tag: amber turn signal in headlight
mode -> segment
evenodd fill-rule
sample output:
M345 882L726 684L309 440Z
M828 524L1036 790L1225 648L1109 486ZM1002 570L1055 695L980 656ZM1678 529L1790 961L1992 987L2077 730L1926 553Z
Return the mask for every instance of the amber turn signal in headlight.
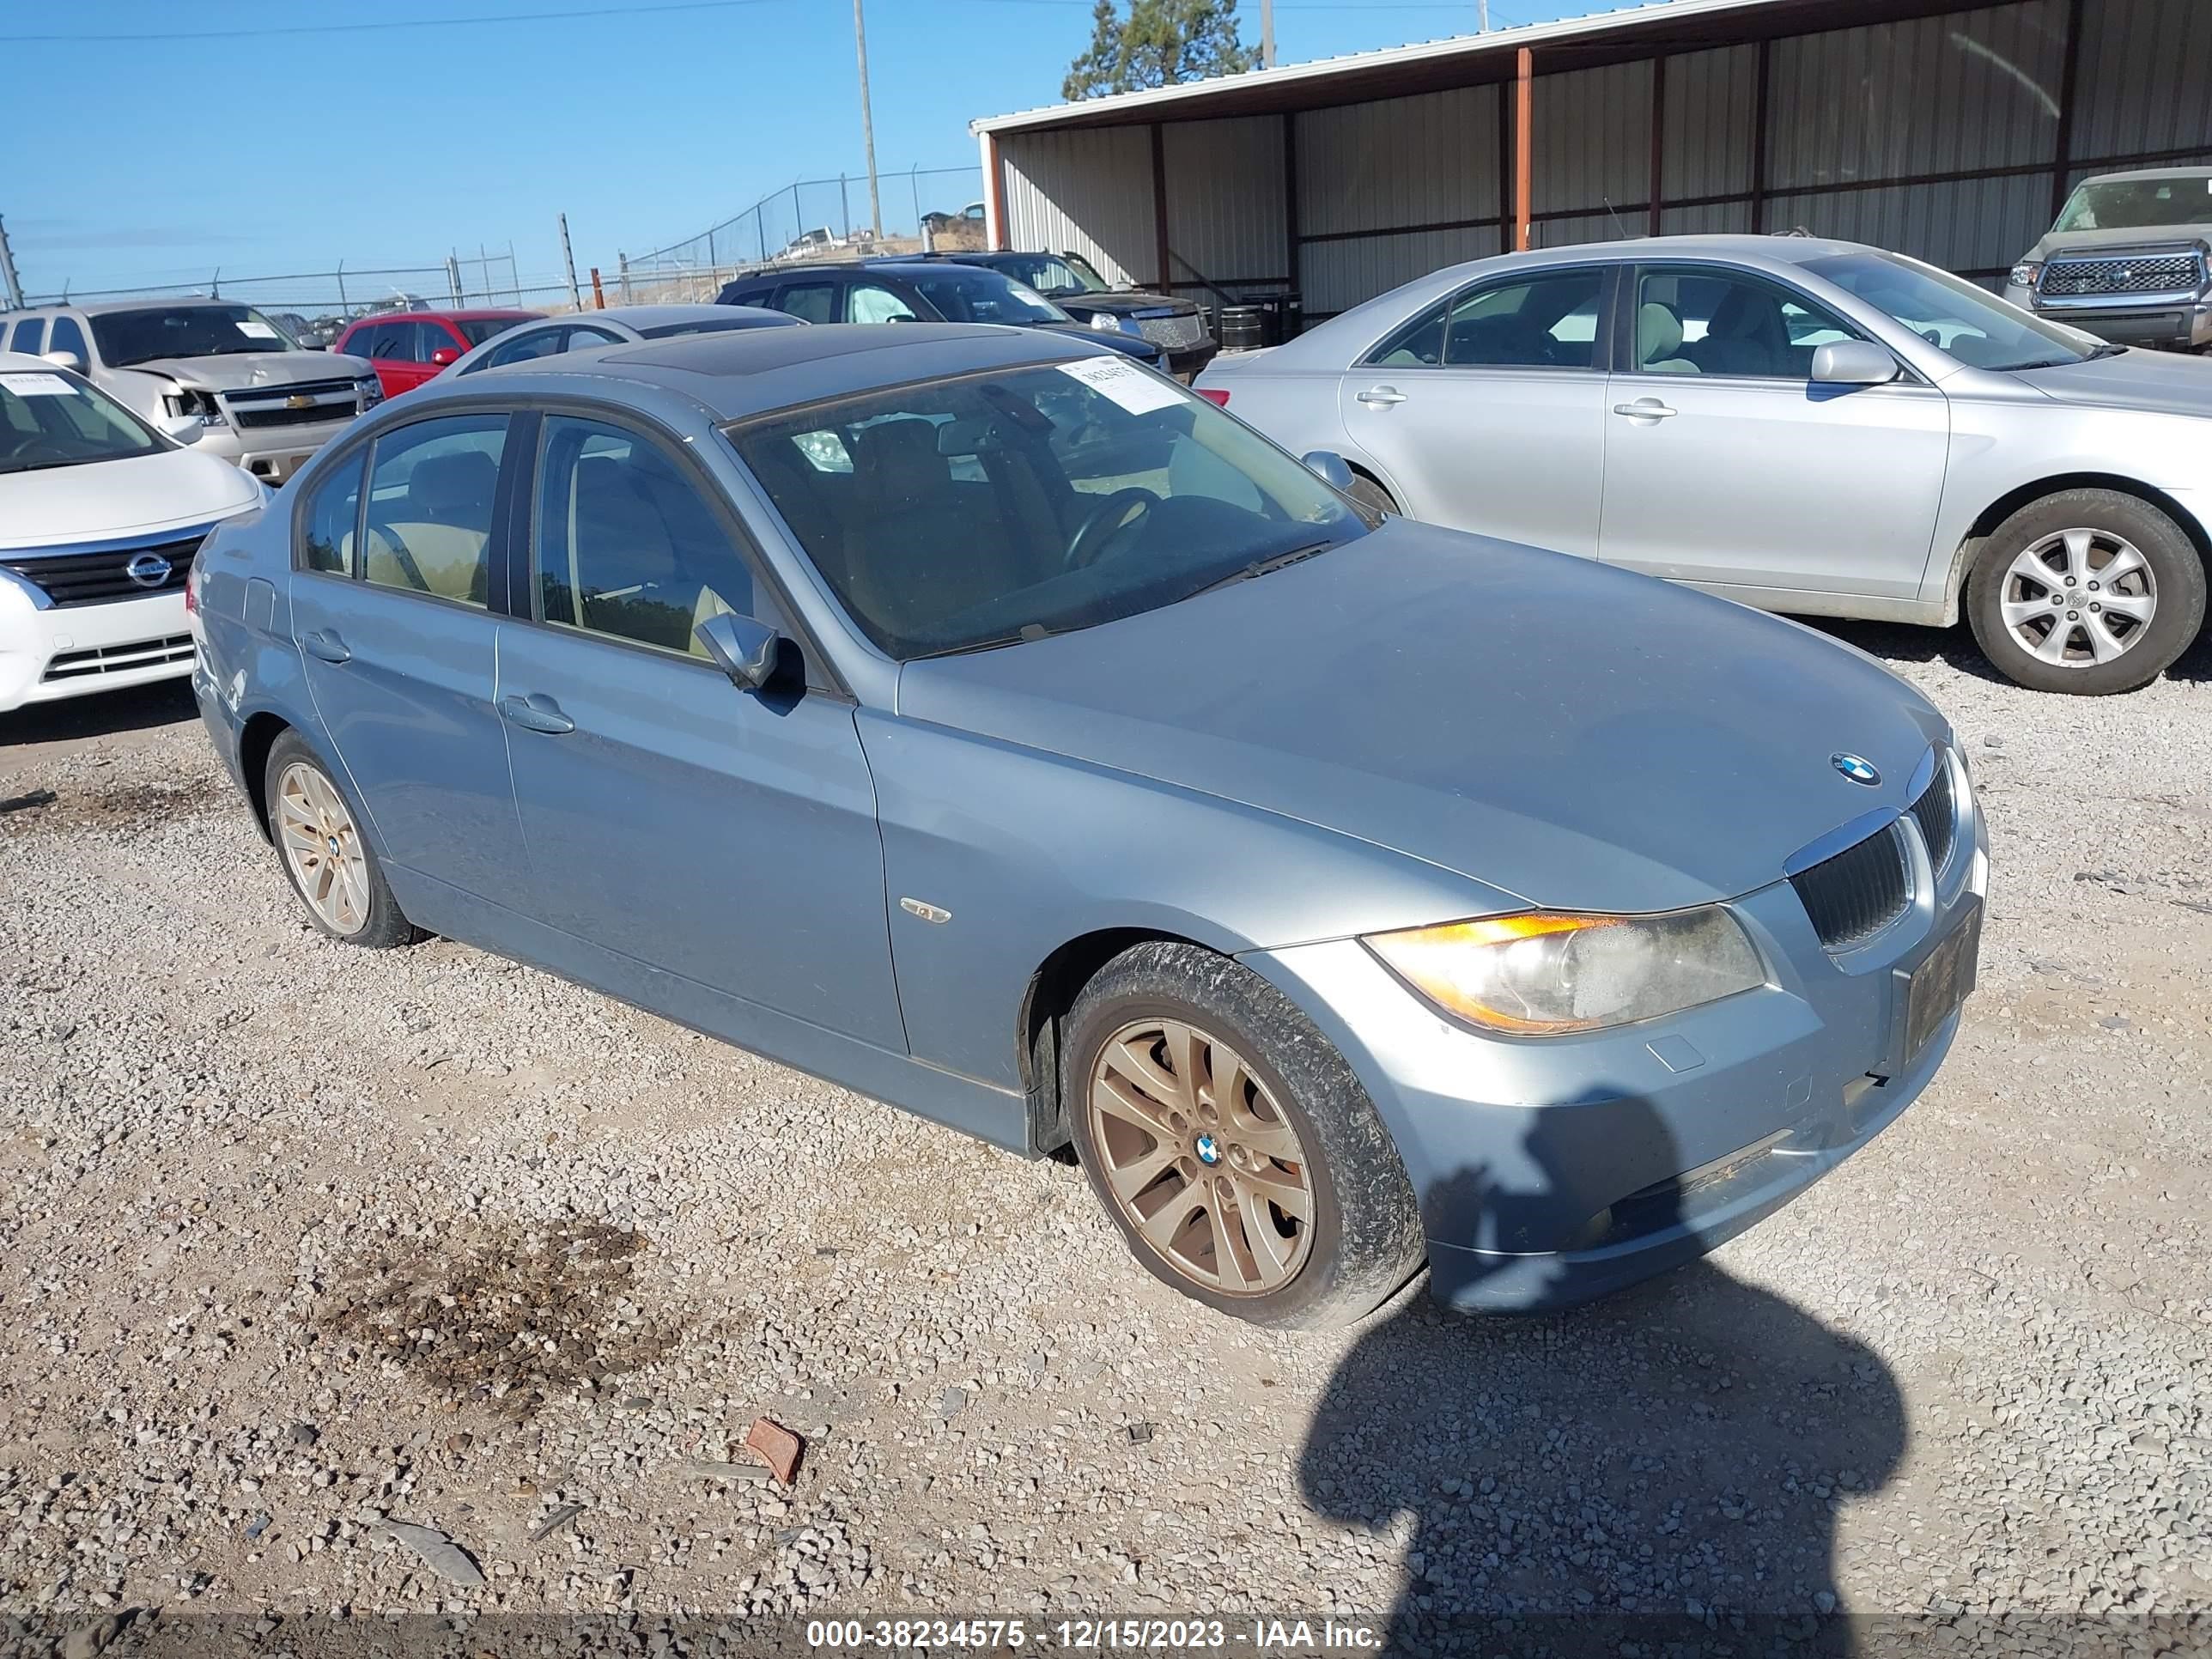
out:
M1546 1035L1589 1030L1656 1018L1755 988L1765 981L1762 963L1739 921L1723 907L1711 906L1665 915L1634 916L1535 913L1476 920L1367 937L1363 942L1388 966L1427 1000L1455 1017L1490 1030L1523 1035Z

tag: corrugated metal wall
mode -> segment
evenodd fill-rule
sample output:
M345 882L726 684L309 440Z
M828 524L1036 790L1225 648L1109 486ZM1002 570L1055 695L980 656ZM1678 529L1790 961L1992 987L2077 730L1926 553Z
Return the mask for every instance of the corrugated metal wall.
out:
M1660 228L1669 234L1801 228L1897 249L1992 282L2047 227L2057 192L2070 0L2005 0L1972 11L1817 33L1607 66L1539 71L1534 88L1533 240L1545 247L1644 233L1649 227L1654 99L1662 142ZM1510 88L1484 86L1307 111L1296 115L1297 283L1309 318L1333 313L1441 265L1497 252L1507 236L1500 104ZM2212 160L2212 0L2082 0L2067 176L2155 161ZM1287 274L1289 232L1280 117L1164 125L1174 278L1188 286L1196 272L1240 285ZM1152 281L1157 261L1148 128L1007 137L1009 216L1018 240L1081 249L1118 273ZM1766 60L1765 143L1755 130L1761 57Z

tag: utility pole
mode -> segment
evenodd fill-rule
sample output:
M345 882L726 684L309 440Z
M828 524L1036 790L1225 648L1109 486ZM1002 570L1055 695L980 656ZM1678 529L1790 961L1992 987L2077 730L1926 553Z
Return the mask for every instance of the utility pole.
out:
M581 295L576 275L565 211L558 215L562 245L567 276L574 308L580 312L583 309Z
M3 223L0 223L0 287L3 287L6 301L9 308L23 308L26 303L5 232Z
M1273 0L1261 0L1261 60L1262 69L1272 69L1275 64L1276 58L1273 25Z
M1489 32L1489 11L1488 0L1476 0L1477 22L1477 33L1486 33Z
M873 237L881 237L882 220L875 152L874 149L863 12L863 0L853 0L865 155L868 179L870 210L870 228Z

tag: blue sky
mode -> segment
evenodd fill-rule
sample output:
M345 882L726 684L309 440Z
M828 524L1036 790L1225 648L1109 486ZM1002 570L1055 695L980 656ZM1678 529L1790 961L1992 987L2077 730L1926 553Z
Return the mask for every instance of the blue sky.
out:
M441 262L449 250L513 243L525 283L559 271L556 213L567 210L579 269L689 236L792 180L862 170L851 14L847 0L712 0L680 8L602 0L95 0L67 8L18 0L0 5L0 46L10 65L0 206L26 290L40 292L266 274ZM969 118L1057 101L1061 76L1089 39L1091 0L871 0L866 18L878 169L973 166ZM1474 0L1278 0L1278 62L1297 62L1472 30ZM1492 0L1492 27L1599 9L1590 0ZM904 178L885 182L885 218L912 195ZM808 219L833 217L834 188L806 204ZM1257 39L1258 0L1241 0L1245 38ZM282 33L359 22L380 26L353 32ZM482 18L498 21L425 26L422 20ZM617 15L546 18L598 6Z

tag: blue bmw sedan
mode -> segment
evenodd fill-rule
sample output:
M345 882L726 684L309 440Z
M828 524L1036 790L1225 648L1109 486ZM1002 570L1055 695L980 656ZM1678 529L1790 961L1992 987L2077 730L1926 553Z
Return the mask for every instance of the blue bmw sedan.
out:
M1207 401L1101 347L1031 331L920 324L895 330L830 325L648 342L440 382L359 422L270 503L208 541L191 588L205 724L313 922L337 940L392 948L433 931L546 969L1031 1157L1072 1148L1138 1259L1164 1281L1226 1314L1285 1327L1356 1319L1427 1267L1433 1293L1457 1308L1534 1308L1588 1297L1688 1260L1774 1212L1899 1117L1942 1063L1973 980L1988 855L1964 760L1938 712L1865 656L1775 618L1599 564L1373 514L1332 485L1335 458L1293 459Z

